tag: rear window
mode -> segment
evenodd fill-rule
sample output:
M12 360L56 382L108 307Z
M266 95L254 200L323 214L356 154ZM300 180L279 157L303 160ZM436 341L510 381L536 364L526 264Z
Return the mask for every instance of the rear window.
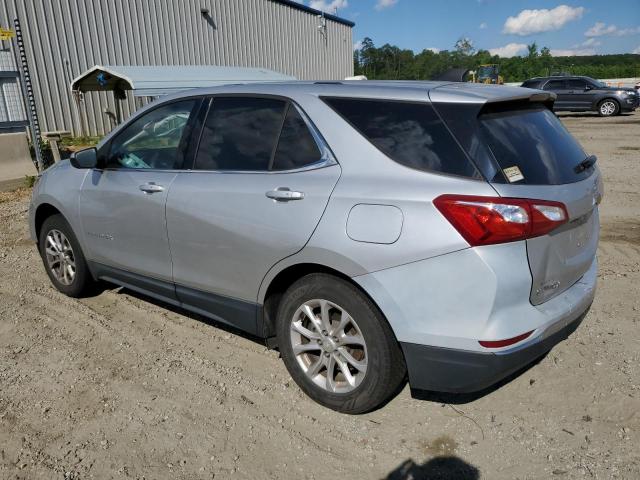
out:
M542 82L541 80L526 80L521 86L525 88L538 89L539 89Z
M480 174L453 138L430 104L409 102L343 98L326 98L322 99L356 129L370 142L390 158L404 166L416 169L466 177L481 178Z
M576 173L575 169L587 156L580 145L552 112L543 106L534 106L529 108L523 107L521 109L490 112L480 115L479 120L481 134L503 172L517 166L523 178L517 182L535 185L551 185L577 182L591 175L592 169Z
M278 99L241 97L218 97L214 99L203 129L195 164L195 169L208 170L222 170L253 171L268 170L270 159L277 142L287 102Z
M302 117L295 106L289 105L287 113L284 121L274 157L273 170L285 170L301 168L317 162L321 160L322 155L310 131Z
M544 90L561 90L565 88L564 86L565 82L562 80L551 80L553 81L549 81L544 87Z

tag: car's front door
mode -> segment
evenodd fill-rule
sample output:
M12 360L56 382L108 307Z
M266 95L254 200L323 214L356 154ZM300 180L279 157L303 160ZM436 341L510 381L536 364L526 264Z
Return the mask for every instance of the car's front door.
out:
M200 100L193 98L161 105L135 119L112 139L99 154L104 157L105 164L89 173L83 183L80 200L80 209L84 234L88 248L87 256L94 264L100 275L136 286L143 281L143 287L164 296L175 298L172 282L172 267L165 220L165 205L168 191L177 174L176 169L181 168L184 157L192 119Z
M595 93L593 89L588 87L588 85L586 81L582 79L567 79L567 88L571 93L572 108L583 110L590 110L594 101Z
M171 187L167 204L167 224L172 254L177 295L182 302L217 316L221 320L248 331L255 329L255 305L261 281L273 265L303 248L317 226L340 174L340 168L322 142L303 112L294 103L271 97L223 97L213 97L202 132L193 171L179 173Z

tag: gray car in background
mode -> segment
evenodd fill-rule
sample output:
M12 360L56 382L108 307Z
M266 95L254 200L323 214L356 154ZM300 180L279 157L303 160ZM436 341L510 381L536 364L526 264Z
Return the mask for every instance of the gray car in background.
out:
M482 390L534 361L575 330L594 299L602 181L594 158L587 155L552 112L554 95L522 88L427 82L365 82L300 82L227 86L182 92L146 106L92 149L82 151L46 171L35 187L30 207L30 228L53 286L70 297L85 295L102 279L206 316L260 338L279 350L290 374L304 392L324 406L346 413L363 413L385 404L408 380L413 390L472 392Z
M612 87L592 78L583 76L553 76L549 77L539 77L526 80L521 87L544 90L556 94L557 98L554 104L554 111L571 111L575 112L588 111L595 111L601 116L610 116L617 115L623 112L632 112L640 106L640 94L636 89L625 87Z

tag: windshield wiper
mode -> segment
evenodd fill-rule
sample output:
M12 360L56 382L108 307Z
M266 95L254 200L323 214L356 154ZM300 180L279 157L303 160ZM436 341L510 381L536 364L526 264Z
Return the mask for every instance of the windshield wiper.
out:
M597 159L596 155L591 155L577 165L574 169L575 173L579 174L580 173L594 166L597 161Z

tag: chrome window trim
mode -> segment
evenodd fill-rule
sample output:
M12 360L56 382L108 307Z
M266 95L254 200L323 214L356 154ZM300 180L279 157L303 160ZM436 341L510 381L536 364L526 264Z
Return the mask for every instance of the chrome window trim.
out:
M94 170L106 171L151 172L172 172L176 173L197 172L222 173L229 174L277 174L296 173L319 169L339 164L328 144L310 118L302 108L292 99L287 97L276 95L254 94L242 94L220 93L222 94L199 97L211 99L207 109L210 109L214 102L216 97L228 97L232 96L245 97L263 98L267 97L280 99L290 104L298 111L310 132L321 154L320 160L296 169L280 170L227 170L189 169L167 169L112 167L106 167ZM192 98L198 96L189 96L164 102L156 107L157 108L174 102ZM130 121L119 130L123 130L132 122ZM136 118L141 116L142 115L136 115ZM202 135L202 131L198 133Z

